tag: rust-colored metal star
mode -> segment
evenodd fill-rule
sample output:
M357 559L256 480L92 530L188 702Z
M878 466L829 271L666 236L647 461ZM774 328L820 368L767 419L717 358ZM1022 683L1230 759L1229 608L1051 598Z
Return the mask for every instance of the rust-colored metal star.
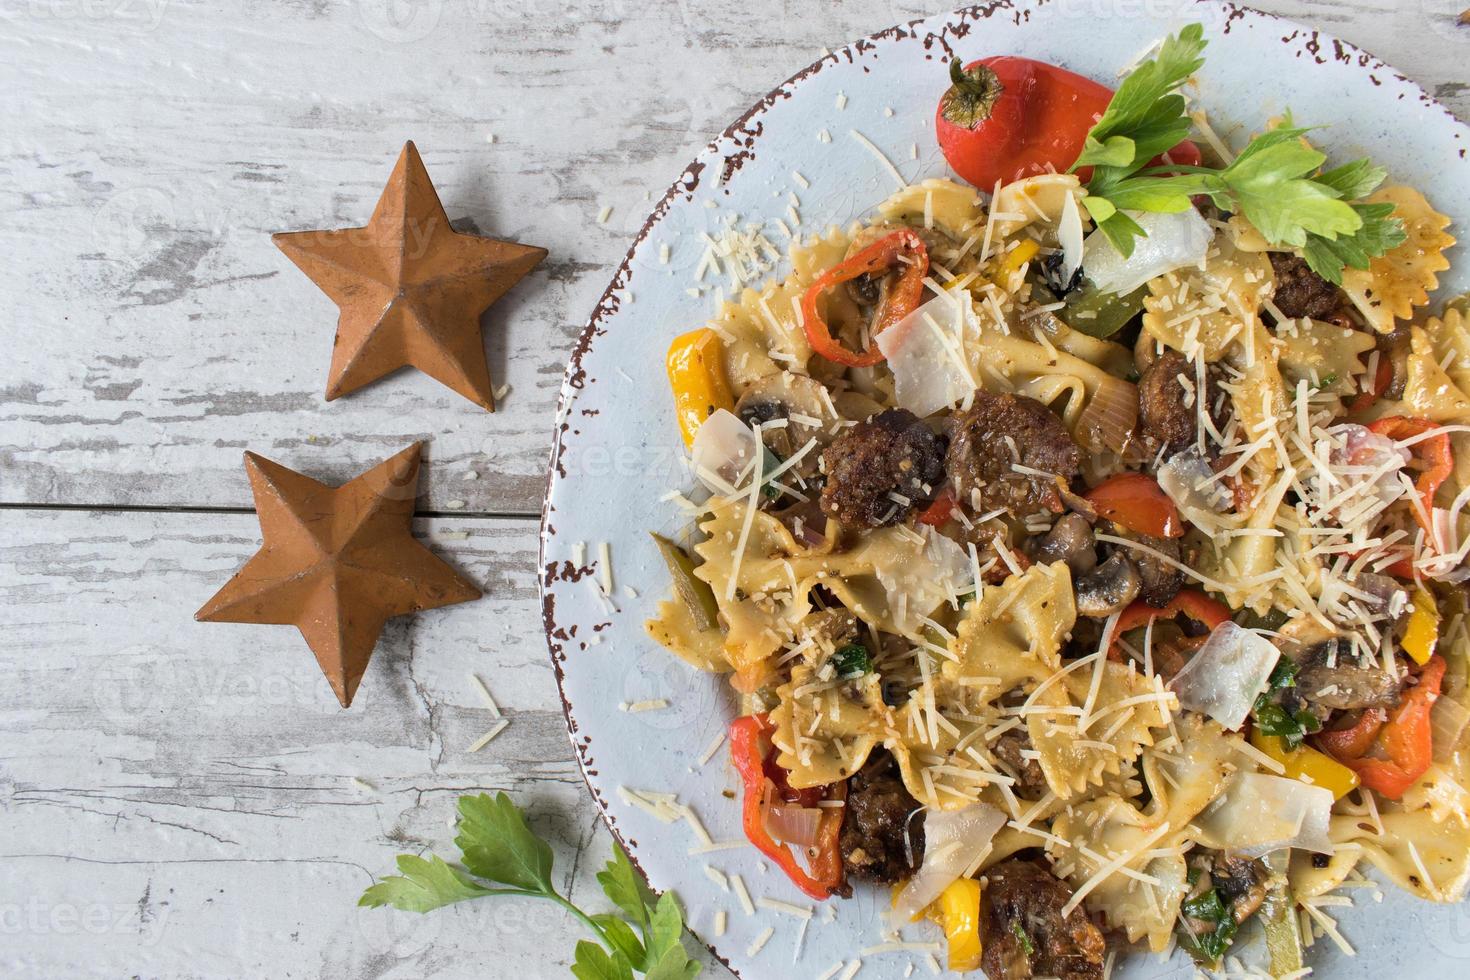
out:
M295 625L305 638L343 707L349 706L384 625L389 618L478 598L481 592L412 536L411 528L422 446L417 443L341 486L333 488L248 451L245 455L264 545L195 616L199 621Z
M413 142L407 142L367 227L274 234L273 242L338 305L340 312L326 394L329 402L405 366L413 366L486 409L494 412L494 399L479 322L479 316L546 257L546 249L454 232Z

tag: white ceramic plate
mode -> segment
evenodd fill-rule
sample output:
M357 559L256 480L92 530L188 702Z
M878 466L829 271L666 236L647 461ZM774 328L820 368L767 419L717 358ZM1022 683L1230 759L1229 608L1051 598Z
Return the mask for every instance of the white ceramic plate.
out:
M767 225L772 242L783 241L772 220L785 216L788 192L796 192L806 233L856 218L895 189L894 177L851 133L871 139L910 181L948 173L932 137L932 109L944 86L947 57L1017 54L1052 62L1109 82L1149 43L1193 20L1204 21L1210 44L1199 93L1219 131L1251 130L1290 107L1298 121L1331 125L1313 138L1338 160L1368 153L1399 179L1418 186L1453 217L1461 240L1470 228L1470 132L1412 82L1357 48L1305 27L1242 8L1179 1L1145 4L1022 1L968 9L890 29L827 56L776 89L701 153L655 209L591 318L571 360L563 391L542 531L541 579L548 642L566 707L569 731L589 786L612 828L657 890L674 889L687 907L692 930L745 979L814 976L879 941L876 923L886 896L868 889L837 905L836 923L812 922L797 963L792 964L800 922L766 909L751 917L704 872L706 863L744 878L751 895L811 905L749 847L691 856L694 835L684 823L666 825L619 798L619 786L673 793L694 808L717 842L739 839L738 806L723 794L737 789L722 751L700 769L698 759L734 713L721 681L686 667L647 638L641 626L667 588L667 577L647 531L674 531L682 521L660 495L688 484L662 363L671 338L709 318L714 298L686 294L704 249L698 233L714 230L729 210ZM1417 967L1438 976L1470 955L1470 913L1420 902L1389 889L1381 905L1366 900L1339 916L1359 955L1348 959L1323 940L1311 952L1317 977L1401 977ZM1192 976L1181 953L1167 965L1152 957L1129 957L1114 974L1126 977ZM894 953L866 956L861 977L899 977L911 959L925 975L922 954ZM598 543L609 543L616 590L615 610L597 598ZM1443 284L1446 296L1470 288L1470 260L1459 254ZM628 714L619 705L658 698L671 702L666 710ZM755 956L746 950L768 924L777 932ZM728 930L717 939L711 926L716 909L727 911ZM586 543L586 562L573 567L579 541ZM914 938L939 938L915 927Z

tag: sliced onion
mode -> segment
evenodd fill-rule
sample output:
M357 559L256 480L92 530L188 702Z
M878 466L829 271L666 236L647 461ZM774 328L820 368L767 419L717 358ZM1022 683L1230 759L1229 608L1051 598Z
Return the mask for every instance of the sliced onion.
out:
M936 899L989 849L995 835L1006 822L1006 816L999 810L985 803L974 803L960 809L947 811L928 810L925 819L925 855L919 870L898 895L891 912L895 928L907 925Z
M1436 762L1448 762L1461 748L1461 737L1470 721L1470 711L1454 697L1441 696L1435 702L1431 710L1433 757Z
M765 813L765 828L772 838L802 848L813 846L817 843L819 827L823 812L821 808L781 804L768 806Z
M1181 707L1207 715L1228 729L1235 730L1243 726L1257 696L1265 687L1280 655L1279 649L1257 632L1226 621L1213 629L1208 639L1168 685L1178 696Z
M1329 835L1329 823L1334 797L1330 790L1292 778L1260 773L1240 772L1235 775L1220 796L1195 819L1194 824L1201 832L1199 842L1214 849L1226 849L1251 858L1289 847L1330 855L1335 849Z
M714 493L727 494L744 482L742 475L753 471L752 463L756 453L762 449L753 430L732 413L724 409L718 409L700 425L691 448L691 457L695 476Z
M1106 293L1127 294L1154 278L1179 268L1201 265L1214 233L1212 228L1194 208L1173 214L1128 212L1144 230L1147 236L1136 240L1133 254L1125 259L1101 231L1095 231L1086 238L1083 264L1087 277L1099 291Z
M876 342L893 374L896 404L922 418L956 404L977 387L967 363L965 352L969 342L978 336L978 325L965 296L946 292L924 304L877 336Z
M1104 450L1122 454L1131 440L1138 416L1138 395L1136 385L1108 374L1100 383L1077 420L1075 436L1084 449L1094 453Z
M1208 532L1217 531L1224 523L1220 517L1233 506L1232 495L1220 480L1215 479L1215 471L1196 445L1177 454L1164 463L1156 474L1159 485L1174 503L1187 522Z

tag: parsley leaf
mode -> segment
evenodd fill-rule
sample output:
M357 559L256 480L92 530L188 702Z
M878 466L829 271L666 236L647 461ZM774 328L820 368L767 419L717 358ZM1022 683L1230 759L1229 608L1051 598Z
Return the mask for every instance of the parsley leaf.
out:
M456 845L463 851L465 868L477 876L527 890L548 892L555 891L549 878L553 860L550 846L531 832L522 813L502 792L495 799L485 795L461 797L458 804L461 815Z
M633 980L636 971L650 980L694 980L702 966L689 958L681 942L684 927L682 910L671 892L655 897L619 845L597 880L620 913L588 914L557 891L552 881L553 855L549 844L531 830L519 808L503 793L462 797L459 801L461 820L456 841L466 873L435 856L400 855L396 860L400 875L386 877L368 888L358 902L365 907L387 906L420 913L469 899L496 896L543 898L559 904L590 929L600 942L579 941L571 973L580 980ZM478 878L509 887L489 887Z
M492 890L484 888L434 855L427 859L411 855L399 855L396 862L401 875L386 878L368 888L359 901L359 906L376 907L388 905L404 910L422 913L463 900L493 894Z
M1312 270L1339 285L1344 267L1361 268L1405 239L1404 230L1389 205L1353 203L1379 186L1386 172L1363 158L1318 173L1326 157L1301 139L1310 129L1287 122L1255 137L1223 170L1175 165L1147 168L1147 163L1188 136L1191 126L1184 97L1177 91L1202 64L1205 45L1200 24L1192 24L1164 41L1154 59L1143 62L1121 83L1106 111L1086 136L1083 152L1071 170L1093 166L1085 205L1098 228L1125 258L1131 255L1135 240L1146 233L1126 212L1179 213L1193 206L1192 198L1206 194L1220 210L1244 215L1273 246L1300 249Z
M1303 250L1303 257L1316 273L1336 285L1341 285L1343 268L1367 269L1373 257L1383 254L1403 243L1408 238L1402 222L1392 216L1394 207L1391 203L1351 204L1363 222L1353 235L1330 239L1317 235L1309 236Z
M1157 155L1170 149L1187 136L1191 124L1185 113L1185 100L1174 91L1203 65L1204 40L1202 24L1191 24L1182 29L1179 34L1165 39L1156 57L1141 64L1122 81L1104 113L1087 135L1083 152L1073 167L1100 166L1137 169Z

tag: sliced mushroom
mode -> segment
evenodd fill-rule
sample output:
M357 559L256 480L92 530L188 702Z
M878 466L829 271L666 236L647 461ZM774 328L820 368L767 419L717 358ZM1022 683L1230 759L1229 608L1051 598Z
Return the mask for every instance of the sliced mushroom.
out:
M1091 524L1082 514L1069 513L1057 521L1043 537L1027 539L1027 555L1036 563L1049 564L1059 561L1065 561L1075 577L1092 571L1098 564Z
M1237 924L1242 923L1259 909L1266 896L1266 883L1271 873L1260 860L1218 852L1214 856L1209 869L1209 875L1218 894L1228 905Z
M762 378L744 392L735 405L736 415L748 425L758 423L763 425L783 419L788 420L785 424L763 429L762 435L766 446L782 460L788 459L811 439L816 438L818 450L831 440L830 430L833 419L828 399L823 397L820 384L812 378L787 372L783 372ZM798 475L809 476L816 471L817 452L810 452L798 468ZM812 425L814 419L821 424Z
M1319 707L1342 710L1392 706L1398 703L1402 686L1401 678L1375 667L1362 667L1350 662L1352 655L1346 647L1333 640L1309 649L1301 660L1302 668L1296 679L1296 691L1307 701Z
M1075 586L1076 611L1079 616L1103 618L1121 611L1137 597L1142 586L1142 579L1137 567L1130 558L1120 551L1115 553L1096 569L1076 579Z

